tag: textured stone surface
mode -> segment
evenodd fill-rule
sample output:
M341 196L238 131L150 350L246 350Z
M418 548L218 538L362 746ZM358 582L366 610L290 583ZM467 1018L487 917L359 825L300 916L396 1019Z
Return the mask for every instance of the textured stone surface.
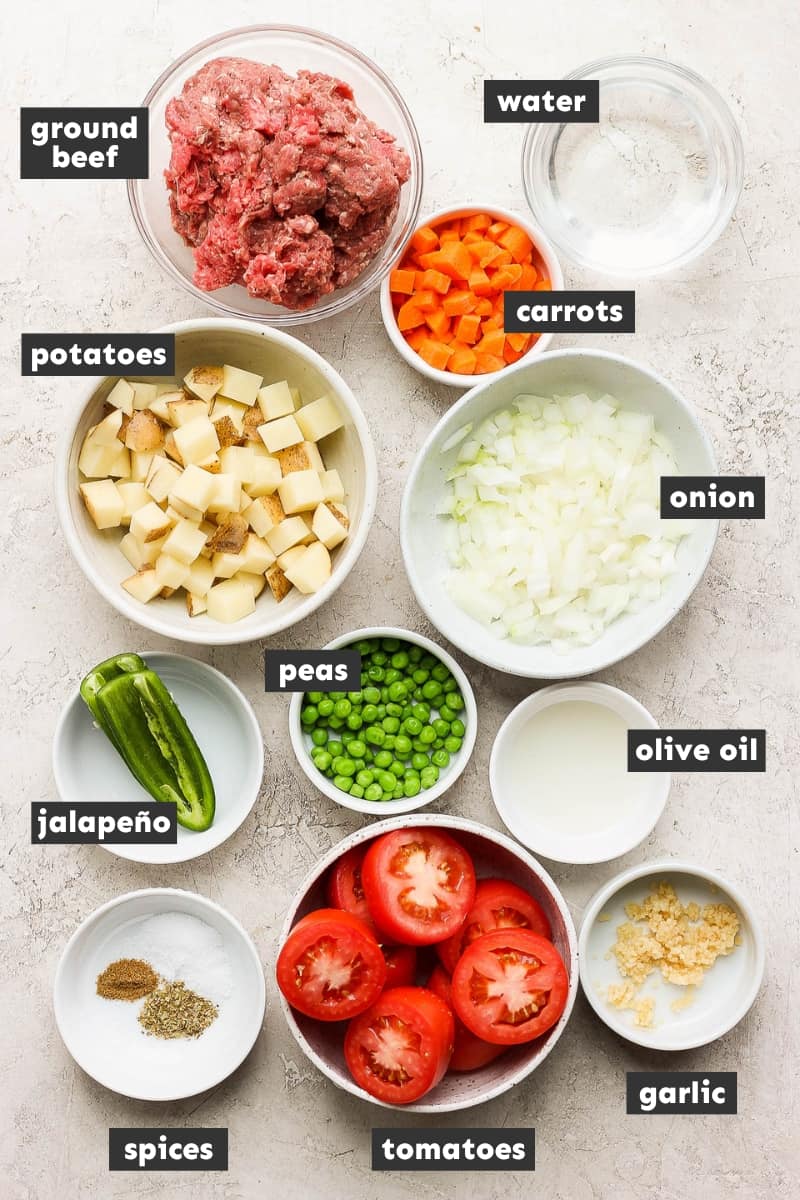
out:
M338 1197L486 1197L534 1194L554 1200L755 1200L796 1195L796 1013L797 815L790 773L797 765L797 424L798 162L794 105L798 11L786 0L764 5L616 0L556 5L409 0L402 6L297 0L291 8L205 0L165 0L123 7L92 1L61 7L28 0L5 31L3 89L11 106L0 147L9 219L2 246L3 364L0 536L4 686L13 699L4 723L4 807L2 869L3 1085L0 1112L2 1192L14 1200L192 1194L207 1199ZM601 676L640 697L663 724L767 726L769 767L766 777L700 775L676 780L666 813L648 842L619 862L595 868L552 868L578 923L593 891L621 867L661 855L699 860L726 873L750 894L770 938L766 982L756 1006L736 1030L710 1048L665 1059L616 1039L580 999L561 1044L534 1077L490 1105L444 1121L443 1125L536 1125L536 1176L371 1175L368 1136L377 1111L335 1090L299 1054L281 1019L271 975L277 927L295 888L317 856L359 823L310 789L287 747L286 701L262 694L259 645L196 653L229 674L255 702L267 746L267 774L255 812L235 837L207 858L168 870L136 866L95 848L30 848L28 802L54 796L49 747L61 704L86 667L121 648L168 648L119 618L87 584L66 550L51 497L52 455L63 415L80 401L79 380L17 381L17 334L21 329L145 329L204 311L157 269L133 228L123 184L18 182L15 105L135 104L174 56L225 26L286 19L327 29L376 57L408 98L419 126L426 162L425 208L481 197L522 210L518 128L481 125L482 77L556 77L593 58L628 51L664 55L698 69L730 99L746 139L747 179L737 218L710 253L677 276L638 286L638 333L583 342L621 351L662 371L696 404L726 468L768 475L768 521L724 526L707 576L680 617L644 650ZM61 949L80 919L115 894L150 884L196 889L225 905L250 928L267 967L269 1002L264 1034L244 1067L211 1094L165 1107L129 1102L86 1079L64 1050L53 1023L50 988ZM454 393L428 385L398 358L384 335L374 295L359 308L301 333L347 377L372 422L382 471L377 518L360 563L328 608L294 631L291 645L317 645L358 624L387 623L426 629L405 580L397 534L400 494L411 456ZM107 1174L107 1130L110 1125L226 1124L231 1130L231 1169L218 1176ZM649 1066L739 1071L739 1118L625 1118L624 1072ZM472 764L441 808L499 826L488 792L488 755L499 723L530 686L465 662L480 701L480 731ZM380 1113L380 1124L419 1124L420 1118ZM569 285L598 282L568 266Z

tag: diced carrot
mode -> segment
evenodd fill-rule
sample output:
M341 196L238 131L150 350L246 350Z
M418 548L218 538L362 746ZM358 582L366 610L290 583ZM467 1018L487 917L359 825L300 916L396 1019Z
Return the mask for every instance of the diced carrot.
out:
M522 273L518 285L519 290L533 290L536 284L538 277L538 273L535 267L531 264L527 264L522 266Z
M423 289L415 292L412 298L416 307L423 312L427 312L437 307L440 302L437 293L430 289Z
M517 226L510 225L497 239L498 244L510 253L515 262L519 263L533 250L533 243L525 232Z
M524 353L523 351L516 351L507 343L503 353L503 357L507 365L517 361L523 357Z
M407 342L414 350L418 351L423 341L427 340L428 336L428 331L427 326L423 325L409 331L404 335Z
M522 333L508 333L506 336L506 341L514 351L522 353L528 348L530 335Z
M444 294L449 290L451 283L450 277L436 270L429 269L423 273L420 286L424 289L430 289L440 294Z
M492 283L496 290L500 292L513 289L521 277L522 273L522 267L513 263L506 266L500 267L494 271L491 277Z
M499 255L503 253L502 249L493 242L485 238L470 244L468 247L469 252L473 259L479 266L484 268L494 260Z
M416 298L414 297L404 303L401 307L397 315L398 328L404 333L408 330L424 324L424 318L416 302Z
M549 279L544 275L535 285L533 290L548 291L553 289Z
M439 250L423 256L422 262L425 267L441 271L452 279L467 280L472 269L472 260L467 248L462 245L460 241L448 241L441 246Z
M461 346L457 344L447 364L447 369L452 372L460 374L470 375L474 373L477 361L477 358L473 350L467 346Z
M441 341L450 330L450 318L445 314L441 308L436 308L425 314L425 319L426 323L431 330Z
M460 317L455 326L455 332L456 336L460 341L472 345L477 341L480 334L481 318L474 314L467 314Z
M484 373L491 373L495 371L500 370L506 365L504 358L498 356L485 354L477 356L477 363L475 373L483 374Z
M497 241L501 234L505 232L509 227L508 223L503 221L497 221L491 223L486 231L489 238L494 241Z
M390 291L410 295L413 293L415 286L415 272L411 269L395 269L390 274L390 282L389 280Z
M444 370L453 352L448 346L436 341L432 339L427 339L421 345L418 352L421 358L436 369Z
M470 289L476 296L487 297L493 294L494 290L492 283L485 271L480 268L476 268L471 271L468 277Z
M492 222L490 217L485 213L477 213L464 219L466 232L485 232L490 226Z
M471 231L463 234L462 239L463 243L468 246L480 241L484 240L478 231Z
M411 247L419 254L429 253L438 247L439 243L439 238L432 228L427 226L423 226L415 232L411 240Z
M491 329L489 332L485 333L476 347L476 352L479 357L486 355L491 356L502 356L505 343L505 335L503 331L499 329Z
M500 248L498 254L494 259L492 264L495 268L503 266L509 265L513 262L511 254L507 251Z
M486 297L480 297L476 303L473 311L478 315L482 317L492 316L493 308L492 301Z
M496 313L489 317L485 318L482 322L481 328L483 335L494 330L503 330L503 315Z
M467 290L452 288L445 297L442 303L443 311L449 316L456 316L471 312L475 305L476 299L473 293Z
M442 231L439 236L440 243L440 247L450 243L460 243L460 235L457 229L450 228Z

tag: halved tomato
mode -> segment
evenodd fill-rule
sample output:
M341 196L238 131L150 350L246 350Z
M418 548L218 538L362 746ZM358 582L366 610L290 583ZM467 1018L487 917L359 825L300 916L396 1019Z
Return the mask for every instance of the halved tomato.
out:
M410 986L415 983L417 967L417 953L416 948L409 946L384 946L382 948L387 968L385 989L403 986Z
M371 1008L350 1022L345 1037L344 1050L346 1063L355 1082L376 1099L395 1104L406 1104L418 1100L435 1086L445 1074L453 1051L454 1021L449 1007L430 990L419 987L401 987L386 990Z
M452 1001L455 1014L477 1036L498 1045L512 1045L530 1041L544 1033L556 1023L565 1008L569 987L568 976L562 959L554 945L545 938L526 929L500 929L477 938L463 953L452 976Z
M454 1040L454 1050L448 1069L455 1072L464 1072L478 1070L504 1053L506 1048L483 1040L475 1036L458 1018L454 1016L455 1027ZM449 976L441 965L436 965L431 973L427 986L452 1009L451 984Z
M460 931L437 946L437 952L448 973L452 974L458 960L466 947L478 937L499 928L527 928L550 940L551 931L548 919L541 905L523 889L510 881L492 878L478 881L473 905Z
M370 912L379 931L387 940L414 945L433 944L455 933L462 925L473 903L476 885L474 868L470 856L457 842L441 831L427 828L393 830L370 843L362 865L362 882Z
M335 862L330 871L327 884L327 898L331 907L351 912L365 922L370 928L374 928L372 918L366 901L361 878L361 868L367 849L367 845L358 845L346 852Z
M347 1020L368 1008L380 994L385 984L387 970L385 959L372 931L357 916L333 908L316 910L300 920L291 931L279 953L276 969L277 984L290 1005L306 1015L324 1021Z

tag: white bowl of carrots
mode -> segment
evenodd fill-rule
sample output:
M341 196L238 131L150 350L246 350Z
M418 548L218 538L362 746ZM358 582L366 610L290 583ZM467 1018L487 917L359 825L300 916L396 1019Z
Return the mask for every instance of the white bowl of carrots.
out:
M542 232L524 217L495 205L472 205L438 211L417 228L396 265L381 285L381 308L384 324L392 343L409 364L430 379L454 387L471 388L479 376L496 373L527 356L545 350L552 334L505 333L503 326L503 293L510 290L558 290L563 288L563 274L554 250Z

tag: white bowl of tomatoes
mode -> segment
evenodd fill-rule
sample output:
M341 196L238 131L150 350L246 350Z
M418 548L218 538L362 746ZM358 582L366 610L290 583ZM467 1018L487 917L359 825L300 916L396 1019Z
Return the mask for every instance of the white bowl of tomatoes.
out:
M375 1104L426 1113L457 1111L490 1100L516 1085L536 1068L555 1046L571 1015L578 984L577 938L570 913L553 880L534 858L506 836L465 818L419 814L383 821L354 833L331 850L304 881L287 915L280 939L277 976L286 1022L303 1052L336 1086Z

